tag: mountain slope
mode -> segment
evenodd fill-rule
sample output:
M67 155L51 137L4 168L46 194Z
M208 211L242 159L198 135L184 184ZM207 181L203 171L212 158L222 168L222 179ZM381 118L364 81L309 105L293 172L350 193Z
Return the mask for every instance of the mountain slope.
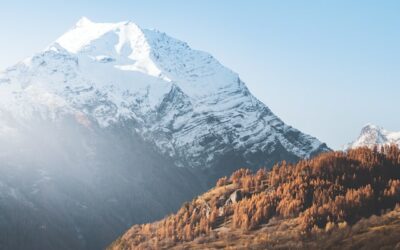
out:
M204 194L183 205L176 214L171 215L158 222L134 226L112 244L108 249L220 249L224 248L243 249L368 249L392 248L399 245L400 211L400 149L394 146L386 146L382 153L366 148L361 148L344 152L333 152L322 154L310 160L305 160L293 165L284 162L268 172L262 169L253 174L247 169L238 170L229 178L222 178L217 182L217 186Z
M364 147L368 147L381 146L385 145L394 144L400 146L400 132L394 132L388 131L381 127L372 124L368 124L363 127L359 136L355 141L345 146L345 149L351 148Z
M102 249L133 223L144 222L158 218L177 209L180 203L191 198L204 189L198 174L193 173L187 169L174 166L172 161L155 152L150 145L132 133L130 129L124 126L105 130L95 126L89 130L70 117L70 119L51 123L40 121L30 121L29 128L17 127L18 132L8 137L0 137L1 156L0 171L0 232L0 249Z
M109 23L95 23L83 17L76 25L44 50L0 73L0 167L1 209L0 229L13 237L0 237L0 247L14 249L100 249L133 224L158 219L177 208L183 202L205 190L218 178L243 166L256 169L262 166L269 167L280 160L295 161L329 150L324 143L285 124L262 103L252 95L238 76L207 53L191 49L187 44L158 31L143 29L131 22Z

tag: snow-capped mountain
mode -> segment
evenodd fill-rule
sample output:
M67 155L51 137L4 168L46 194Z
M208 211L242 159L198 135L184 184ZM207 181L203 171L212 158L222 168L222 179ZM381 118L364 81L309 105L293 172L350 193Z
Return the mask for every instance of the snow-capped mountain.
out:
M73 114L79 122L88 127L94 121L102 127L108 127L123 122L131 122L135 131L147 141L152 142L159 151L173 158L177 166L206 167L214 166L217 158L233 151L242 153L246 158L246 164L255 164L251 159L253 155L262 153L269 154L282 148L295 158L305 158L328 148L316 139L286 125L263 104L250 93L237 74L220 64L217 60L207 53L191 49L187 44L158 31L143 29L131 22L109 23L95 23L83 17L73 28L58 39L45 50L7 70L0 77L0 108L23 119L38 115L55 119L64 114Z
M359 136L356 140L349 144L345 146L345 150L346 149L361 147L365 147L363 146L369 147L380 146L394 144L400 146L400 132L394 132L388 131L381 127L372 124L368 124L363 127Z
M294 161L328 150L324 143L285 124L265 105L252 95L237 74L222 65L209 54L191 49L187 44L158 31L143 29L131 22L109 23L95 23L83 17L74 27L41 52L0 73L0 208L1 212L0 231L7 235L16 235L21 238L0 237L0 248L19 249L101 249L133 224L142 223L161 218L215 183L215 179L228 174L240 167L258 168L262 166L269 167L281 160Z

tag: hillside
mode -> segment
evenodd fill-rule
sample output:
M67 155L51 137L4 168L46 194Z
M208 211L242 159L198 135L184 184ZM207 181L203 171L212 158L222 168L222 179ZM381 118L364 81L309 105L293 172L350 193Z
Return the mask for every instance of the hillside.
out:
M395 146L385 146L379 151L366 148L353 149L346 152L328 152L309 160L304 160L294 165L283 162L275 167L269 172L263 169L254 174L245 169L238 170L229 178L221 178L214 188L190 202L184 204L178 212L152 224L135 225L111 245L108 249L202 249L207 248L214 249L230 247L232 249L262 249L266 248L285 249L335 248L340 249L358 248L371 249L400 247L400 209L398 205L400 201L400 150Z

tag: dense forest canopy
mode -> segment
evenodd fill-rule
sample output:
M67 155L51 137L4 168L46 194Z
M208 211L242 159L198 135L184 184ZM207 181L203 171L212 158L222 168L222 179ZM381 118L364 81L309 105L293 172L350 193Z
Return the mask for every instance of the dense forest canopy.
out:
M229 177L224 177L218 180L216 187L203 195L198 197L191 202L185 203L177 213L155 223L134 226L110 247L121 249L170 247L199 239L225 237L227 232L239 230L244 233L258 230L272 221L295 219L299 235L306 238L314 232L321 230L328 231L333 228L343 228L350 227L363 218L367 218L373 215L380 215L394 209L400 201L400 150L395 146L387 146L377 149L361 148L350 150L346 152L331 152L322 154L312 159L301 161L295 164L290 164L283 162L275 166L269 171L261 169L254 173L247 169L241 169L235 172Z

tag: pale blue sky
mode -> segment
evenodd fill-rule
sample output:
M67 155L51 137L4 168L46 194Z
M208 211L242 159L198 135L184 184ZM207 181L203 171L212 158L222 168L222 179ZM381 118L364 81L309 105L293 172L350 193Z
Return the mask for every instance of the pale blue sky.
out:
M370 1L364 0L320 1L212 0L192 1L184 0L134 1L102 0L84 1L80 0L52 1L39 0L33 1L5 0L0 3L0 68L3 69L42 49L71 27L82 16L101 22L130 20L145 28L155 28L187 42L194 48L210 52L224 64L238 73L255 95L264 102L287 123L322 140L332 147L337 148L355 138L364 124L370 122L383 126L390 130L400 130L400 1Z

